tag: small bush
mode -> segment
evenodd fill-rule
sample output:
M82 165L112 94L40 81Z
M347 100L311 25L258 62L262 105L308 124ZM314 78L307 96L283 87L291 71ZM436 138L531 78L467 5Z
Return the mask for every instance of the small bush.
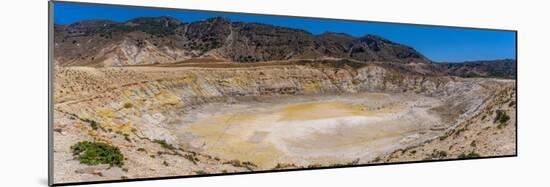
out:
M444 158L448 156L446 155L448 155L446 151L439 151L434 149L431 155L430 154L431 158Z
M81 119L84 121L89 123L91 128L94 130L97 130L99 126L99 123L93 120L89 119Z
M201 170L197 170L199 171L193 171L198 175L203 175L210 174L208 172Z
M131 139L130 139L128 134L123 134L125 140L129 142L132 142Z
M467 154L463 153L458 156L458 158L462 158L460 159L467 158L477 158L481 156L480 154L479 154L474 151L471 152Z
M75 144L71 147L73 154L81 163L89 165L108 164L111 166L119 166L119 167L123 165L124 156L117 147L105 143L99 142L95 142L83 141Z
M184 155L183 156L183 157L190 161L194 164L197 165L197 162L200 160L194 156L196 155L190 154L186 154Z
M164 140L154 140L153 142L162 145L160 146L166 149L173 150L177 149L173 146L174 145L169 144Z
M126 103L122 106L125 108L132 108L133 106L133 104L131 103Z
M445 140L448 136L448 134L445 134L439 137L440 142L441 141Z
M506 112L502 110L497 110L496 113L497 114L494 120L494 123L498 123L497 122L502 125L506 124L510 119L510 116L506 114Z
M507 126L508 122L510 119L510 117L505 111L501 110L497 110L496 113L497 114L494 120L494 123L498 123L497 128L500 129L501 129Z
M470 144L471 147L476 147L476 142L474 139Z

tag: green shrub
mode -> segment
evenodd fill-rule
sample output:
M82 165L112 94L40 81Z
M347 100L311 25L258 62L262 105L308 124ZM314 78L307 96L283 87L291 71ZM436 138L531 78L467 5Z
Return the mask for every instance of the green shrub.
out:
M129 108L133 107L133 104L131 103L126 103L122 106L125 108Z
M160 146L166 149L173 150L177 149L173 146L174 145L169 144L164 140L154 140L153 142L162 145Z
M506 126L508 121L510 120L510 117L505 111L501 110L497 110L496 113L497 114L494 120L495 123L499 122L498 123L500 124L496 127L500 129Z
M479 154L474 151L471 152L467 154L463 153L458 156L458 158L462 158L460 159L467 158L477 158L481 156L480 154Z
M210 174L208 172L201 170L197 170L199 171L193 171L198 175L203 175Z
M444 158L448 156L446 155L448 155L446 151L439 151L434 149L431 155L430 154L431 158Z
M89 165L108 164L111 166L119 166L119 167L123 165L124 156L117 147L105 143L99 142L95 142L83 141L75 144L71 147L73 154L81 163Z
M445 140L448 136L448 134L445 134L439 137L440 142L441 141Z
M99 123L93 120L89 119L82 119L82 121L87 122L91 125L90 126L93 130L97 130L99 126Z

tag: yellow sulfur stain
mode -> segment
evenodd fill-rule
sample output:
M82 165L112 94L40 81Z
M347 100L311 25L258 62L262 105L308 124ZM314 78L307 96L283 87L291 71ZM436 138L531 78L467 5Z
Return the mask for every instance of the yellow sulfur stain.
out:
M218 117L214 117L192 125L190 131L201 136L201 141L203 141L207 152L220 157L235 159L242 161L251 161L260 167L271 168L275 166L278 161L274 160L273 158L280 158L283 163L288 157L273 145L269 143L259 143L259 144L248 141L248 138L253 134L255 123L250 123L249 119L254 121L255 115L240 115L236 117L225 115Z
M116 111L112 109L108 108L103 109L99 110L95 113L99 116L103 118L115 118L115 113Z
M155 95L155 102L162 106L167 105L175 105L180 103L180 98L176 96L176 95L166 91L162 90L162 91Z
M305 94L311 94L318 93L320 91L321 87L319 84L319 81L315 80L308 80L305 84L303 89Z
M349 116L366 116L374 114L368 111L363 110L361 106L357 106L341 102L324 102L322 103L310 103L300 104L288 106L281 111L282 116L281 120L306 120L321 119L338 117Z
M225 78L227 79L223 79L217 80L217 84L221 85L222 86L228 87L235 86L242 86L244 83L245 82L240 79L236 78Z
M199 136L201 143L206 152L220 157L252 162L263 168L272 168L278 163L290 162L293 158L275 146L269 139L270 134L268 129L274 127L279 123L272 123L275 121L302 121L349 116L366 116L375 115L398 110L395 106L381 109L377 111L372 111L364 110L365 106L352 104L338 101L332 102L307 103L288 105L278 108L268 112L250 113L236 113L214 116L198 121L190 126L187 130ZM269 132L265 134L267 139L256 141L250 141L256 132ZM333 157L318 157L311 160L326 162L334 161ZM343 140L336 143L345 143L348 141ZM350 143L350 146L358 144ZM341 149L347 146L340 146Z
M100 124L102 128L110 131L115 133L122 134L130 134L130 133L134 127L130 124L129 123L121 124L103 123L100 123Z

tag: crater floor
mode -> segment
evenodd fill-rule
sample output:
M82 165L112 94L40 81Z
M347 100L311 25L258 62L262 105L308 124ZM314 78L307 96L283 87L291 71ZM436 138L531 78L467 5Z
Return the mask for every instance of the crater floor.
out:
M430 109L441 104L439 100L433 98L411 94L358 93L354 94L327 96L262 97L234 103L212 103L190 111L182 119L177 130L180 143L187 148L208 154L225 158L249 161L263 168L272 168L281 163L290 163L301 166L347 163L362 160L371 160L377 155L420 142L442 133L429 128L442 125L438 114Z

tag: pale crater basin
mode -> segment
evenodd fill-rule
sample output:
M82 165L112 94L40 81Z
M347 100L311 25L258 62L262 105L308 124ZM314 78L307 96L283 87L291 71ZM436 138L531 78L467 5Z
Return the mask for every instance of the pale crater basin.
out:
M234 159L244 161L249 161L264 169L274 168L278 163L293 164L297 166L306 166L318 164L326 165L353 162L366 162L380 155L441 135L442 131L431 131L430 127L443 125L439 116L430 110L442 103L437 99L419 95L409 94L358 93L345 95L329 96L309 96L271 97L231 103L211 103L187 112L177 126L176 132L181 146L225 159Z

